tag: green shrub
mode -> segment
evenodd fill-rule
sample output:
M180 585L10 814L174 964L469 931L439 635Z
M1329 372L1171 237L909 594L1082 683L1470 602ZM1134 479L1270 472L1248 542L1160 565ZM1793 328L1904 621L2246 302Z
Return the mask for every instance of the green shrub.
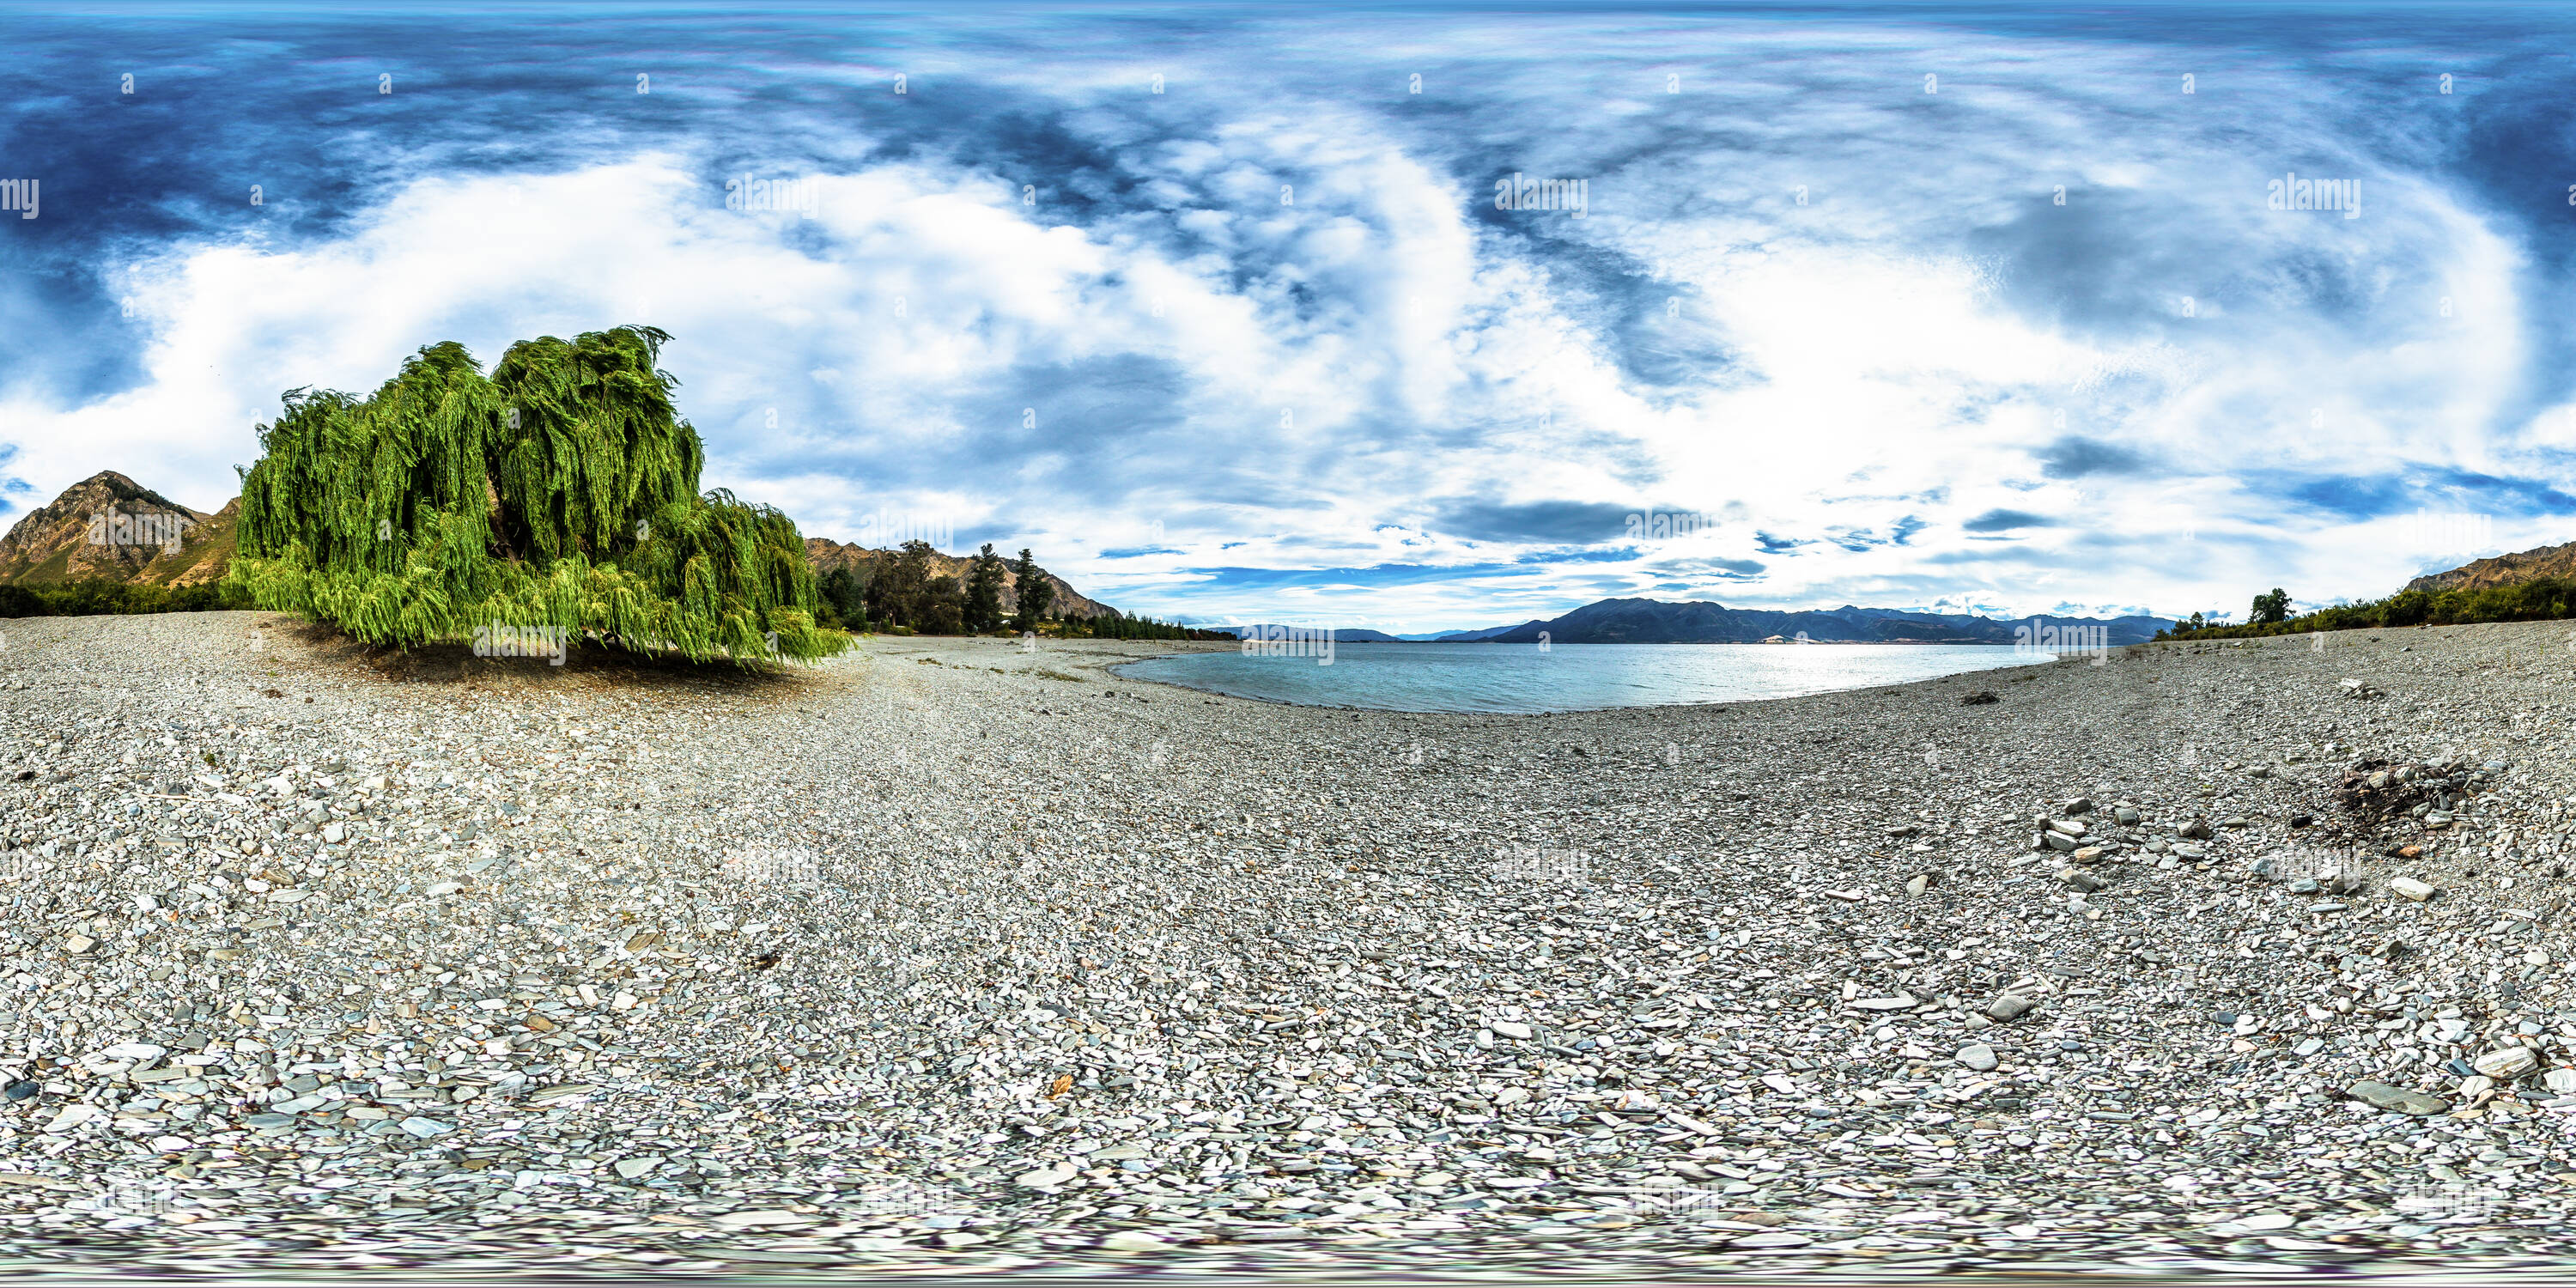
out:
M2328 607L2294 619L2158 632L2157 638L2186 640L2259 637L2325 631L2576 618L2576 581L2547 577L2503 586L2443 591L2406 590L2379 600Z
M241 609L252 606L241 590L219 583L174 588L96 579L65 583L0 586L0 618L137 614Z

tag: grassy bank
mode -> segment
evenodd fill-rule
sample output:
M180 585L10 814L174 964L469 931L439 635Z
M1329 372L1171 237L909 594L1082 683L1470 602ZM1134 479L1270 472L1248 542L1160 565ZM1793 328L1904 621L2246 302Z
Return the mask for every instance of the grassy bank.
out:
M2375 601L2326 608L2280 621L2159 631L2158 640L2196 640L2255 637L2327 631L2576 618L2576 580L2543 578L2512 585L2438 592L2409 590Z

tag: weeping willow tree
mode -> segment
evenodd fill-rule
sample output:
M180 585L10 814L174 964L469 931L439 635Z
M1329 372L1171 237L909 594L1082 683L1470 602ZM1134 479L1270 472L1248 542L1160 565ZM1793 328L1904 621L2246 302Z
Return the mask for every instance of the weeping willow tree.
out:
M426 346L370 397L298 388L285 395L283 414L259 430L263 458L244 473L237 554L228 577L260 608L306 613L370 642L401 647L471 640L487 630L536 628L639 652L674 652L694 661L821 657L842 651L850 637L815 627L816 583L795 525L777 509L743 503L724 490L698 494L704 446L670 399L677 381L654 366L667 334L651 327L622 327L563 340L549 336L512 345L489 377L458 343Z

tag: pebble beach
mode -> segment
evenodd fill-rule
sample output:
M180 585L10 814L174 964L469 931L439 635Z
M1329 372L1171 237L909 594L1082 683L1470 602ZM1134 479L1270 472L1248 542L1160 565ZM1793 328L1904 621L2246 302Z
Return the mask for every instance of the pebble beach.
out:
M2576 656L2563 623L2506 624L2130 648L2046 665L1766 702L1520 716L1411 714L1260 703L1121 678L1119 663L1208 645L873 637L844 659L757 676L624 662L379 654L272 613L206 613L0 622L0 1266L31 1276L107 1268L715 1274L846 1269L880 1275L1173 1270L1446 1274L2147 1272L2297 1263L2369 1271L2555 1266L2576 1246L2576 948L2567 935L2576 810Z

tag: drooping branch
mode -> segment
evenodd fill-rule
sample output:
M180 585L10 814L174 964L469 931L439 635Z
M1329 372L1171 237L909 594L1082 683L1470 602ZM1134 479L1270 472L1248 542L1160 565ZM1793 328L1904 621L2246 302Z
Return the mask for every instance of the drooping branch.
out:
M512 345L488 378L460 344L428 345L370 397L303 389L288 392L278 420L259 429L263 458L244 474L239 556L230 575L264 609L305 612L371 642L403 646L470 639L487 627L548 628L638 651L674 650L695 661L825 657L847 646L847 635L815 627L816 583L794 524L775 508L746 504L722 490L699 495L704 445L673 405L674 379L654 366L667 334L649 327L621 327L564 340L549 336Z

